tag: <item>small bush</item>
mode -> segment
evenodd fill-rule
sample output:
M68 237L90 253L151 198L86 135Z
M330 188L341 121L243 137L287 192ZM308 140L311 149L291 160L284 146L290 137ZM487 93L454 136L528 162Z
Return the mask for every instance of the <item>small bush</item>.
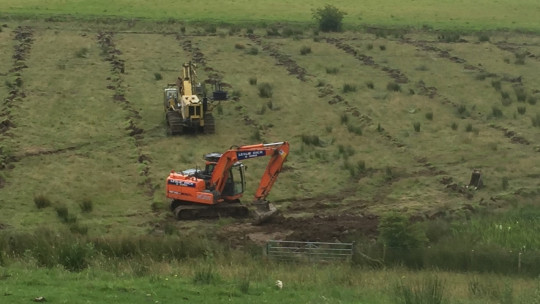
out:
M492 108L492 113L493 117L498 118L502 117L503 116L502 109L501 111L498 107L494 106Z
M366 84L366 86L370 89L374 89L374 83L371 81L367 81Z
M349 84L344 84L342 89L343 93L356 92L357 89L355 85Z
M243 50L245 49L245 45L240 43L236 43L235 45L235 49Z
M416 132L420 132L421 123L419 122L415 122L413 123L413 127L415 131Z
M450 43L453 42L458 42L460 39L460 34L455 32L447 32L449 33L444 33L439 35L438 38L439 41L444 42Z
M481 42L489 42L490 40L490 39L489 35L485 33L481 33L478 37L478 41Z
M509 181L508 177L503 177L501 182L501 186L503 190L507 190L509 185Z
M515 53L515 59L514 63L517 65L524 65L525 63L526 53L524 52L517 52L519 53Z
M459 105L457 109L457 111L459 115L463 115L467 113L467 111L466 106L462 104L463 105Z
M76 57L79 58L88 58L89 49L85 47L83 47L79 49L75 54Z
M260 130L257 128L252 134L251 139L255 141L260 142L262 138L261 135Z
M307 46L303 46L300 50L300 54L302 55L306 55L312 52L310 47Z
M540 129L540 114L538 113L535 115L537 116L531 117L531 122L533 127L539 127Z
M379 241L388 247L393 248L416 248L422 245L427 241L427 237L419 225L411 223L404 213L391 212L382 216L380 220L378 228L379 234Z
M351 124L348 124L347 126L347 130L351 133L358 135L362 135L363 132L361 127L359 126L355 126Z
M89 199L84 199L80 204L81 211L84 213L88 213L92 211L93 209L93 202Z
M215 25L207 25L204 29L205 32L209 34L213 34L217 32L217 26Z
M425 115L426 119L431 120L433 120L433 112L427 112Z
M271 84L267 83L262 83L258 85L259 95L260 97L265 98L271 98L273 94L273 89Z
M521 86L516 86L513 88L516 96L517 101L520 102L525 102L527 99L527 93L525 89Z
M162 80L162 76L161 73L157 72L155 73L154 74L154 79L157 81Z
M60 206L56 206L55 209L56 212L58 217L59 217L65 221L67 221L69 214L68 208L64 205L58 205Z
M337 74L339 72L339 68L335 67L331 68L326 68L326 73L329 74Z
M492 80L491 83L492 86L495 90L500 91L501 89L501 82L498 80Z
M389 82L387 85L387 90L390 91L398 92L401 91L401 88L399 84L394 82Z
M373 48L373 44L370 43L366 45L367 50L372 50Z
M252 55L257 55L259 53L259 49L256 47L251 47L247 52L247 54Z
M322 146L322 143L320 139L317 135L308 135L302 134L301 138L303 143L307 145L318 146Z
M51 201L46 196L42 195L38 195L34 197L34 202L36 206L38 209L42 209L50 206L51 205Z
M406 282L402 280L394 286L394 295L396 299L396 303L403 304L439 304L446 303L446 300L444 296L444 282L436 276L426 277L421 281L413 281L407 280Z
M66 242L63 248L60 249L59 256L59 263L66 269L70 271L75 272L81 271L88 267L88 261L92 254L92 248L90 245L84 244L77 242L74 243Z
M381 51L385 51L386 50L386 46L384 45L380 45L379 47Z
M343 18L347 13L338 9L335 6L327 4L324 8L319 8L313 11L313 17L319 25L319 29L324 32L334 32L341 31L342 27L342 22Z
M473 130L472 124L470 123L466 125L465 131L468 132L472 132Z
M255 77L250 77L249 80L249 84L252 85L256 85L257 83L257 78Z
M451 124L451 129L453 130L457 130L458 128L458 124L454 122Z
M341 124L347 124L349 120L349 118L347 114L345 113L343 113L340 118Z
M524 115L526 112L526 107L524 106L519 106L518 105L517 110L520 115Z

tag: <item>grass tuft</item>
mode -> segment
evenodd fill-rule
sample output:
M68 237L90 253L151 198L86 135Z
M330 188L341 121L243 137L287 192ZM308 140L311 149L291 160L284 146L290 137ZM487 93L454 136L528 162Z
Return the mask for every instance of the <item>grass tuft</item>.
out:
M249 80L249 84L252 85L256 85L257 83L257 77L250 77Z
M339 68L335 67L331 67L333 68L326 68L326 73L329 74L337 74L339 72Z
M366 86L370 89L374 89L374 83L371 81L367 81L366 84Z
M347 83L343 85L343 90L342 88L343 93L356 92L357 88L355 85L349 84L348 85Z
M426 119L431 120L433 120L433 112L427 112L425 115Z
M155 73L154 74L154 79L157 81L162 80L162 76L161 73L157 72Z
M501 111L498 107L494 106L492 108L492 113L493 117L498 118L502 117L503 116L502 109Z
M79 206L80 206L82 212L84 213L88 213L92 211L93 209L93 202L89 199L83 199Z
M250 55L257 55L259 53L259 49L256 47L251 47L246 53Z
M310 47L306 46L302 46L300 50L300 54L302 55L306 55L311 53L312 51Z
M420 132L421 124L420 122L415 122L414 121L413 126L415 132Z
M387 90L390 91L398 92L401 91L401 87L398 83L394 82L389 82L387 85Z
M301 137L302 142L307 145L318 146L323 146L322 142L319 137L320 136L314 135L308 135L302 134Z
M259 95L260 97L265 98L271 98L273 94L273 88L271 84L267 83L262 83L258 85Z
M51 202L49 198L48 198L44 195L41 194L34 197L34 202L36 206L38 209L42 209L50 206L51 204Z

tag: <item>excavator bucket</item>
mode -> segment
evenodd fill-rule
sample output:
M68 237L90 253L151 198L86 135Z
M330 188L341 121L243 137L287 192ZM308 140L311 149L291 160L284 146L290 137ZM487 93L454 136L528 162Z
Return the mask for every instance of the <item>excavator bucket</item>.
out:
M256 201L252 204L255 206L255 210L253 211L254 217L253 215L254 219L252 223L254 225L260 225L268 221L269 220L278 213L278 211L276 207L272 204L265 200L261 201Z
M466 187L468 188L472 188L475 190L479 189L480 188L483 186L482 176L481 175L481 171L477 169L474 169L472 173L470 181L468 186Z

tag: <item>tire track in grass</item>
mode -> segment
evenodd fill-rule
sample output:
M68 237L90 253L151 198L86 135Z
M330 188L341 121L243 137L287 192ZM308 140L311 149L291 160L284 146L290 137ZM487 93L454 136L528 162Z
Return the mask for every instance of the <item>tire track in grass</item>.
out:
M142 170L141 174L144 179L140 184L145 186L147 195L152 199L155 190L149 174L150 166L152 162L151 158L142 152L141 147L143 145L144 133L144 129L138 127L137 123L141 118L139 113L125 96L127 87L124 83L125 64L123 59L119 56L123 53L116 48L114 41L114 34L111 32L99 32L97 36L98 43L102 51L101 54L105 61L109 61L111 68L111 77L108 77L109 83L106 88L115 91L112 100L122 106L123 110L127 113L126 118L128 121L128 125L125 129L128 136L133 137L135 141L135 146L138 156L138 163L142 165Z
M5 83L9 89L8 95L4 100L3 105L0 111L0 136L14 136L8 131L12 128L17 128L13 121L12 110L19 103L23 101L26 96L22 88L23 84L22 71L27 68L26 60L29 55L33 42L33 28L26 26L18 26L13 32L14 35L13 40L15 41L14 50L12 57L13 61L13 65L7 75L7 79ZM0 145L0 170L9 169L13 168L14 164L18 159L7 147ZM0 189L5 183L4 178L0 175ZM0 142L3 141L0 137Z
M414 176L432 176L447 175L439 180L446 190L452 192L462 195L468 199L472 199L474 195L457 184L447 172L437 167L427 160L425 156L420 157L415 157L415 161L425 169L411 174L391 178L387 183L391 184L401 179ZM246 36L252 41L261 47L277 60L277 65L282 65L286 67L290 75L293 75L303 82L307 82L312 75L304 68L299 65L289 56L280 53L278 49L269 44L263 44L262 40L258 35L250 34ZM372 57L361 54L351 46L335 38L327 38L327 43L331 44L362 61L364 64L383 71L397 83L409 83L408 77L398 69L396 69L376 63ZM320 98L332 96L328 102L331 106L342 102L346 108L345 112L349 113L360 121L365 126L374 127L373 119L368 115L361 113L357 107L353 106L342 96L335 93L334 87L328 84L323 87L317 87ZM407 148L406 144L402 142L382 128L377 127L378 134L396 148ZM381 187L381 191L376 195L381 199L387 195L390 187Z
M400 42L412 45L425 52L429 52L436 53L438 57L448 60L456 64L462 64L466 70L474 71L488 76L485 77L497 77L503 81L514 83L519 83L521 86L522 80L521 76L513 78L510 77L497 75L496 73L492 73L481 67L469 64L465 59L452 55L449 51L443 50L432 45L425 41L417 41L409 39L404 39ZM417 84L420 90L420 94L424 94L430 97L431 99L436 98L444 104L449 104L456 108L460 106L446 97L441 95L435 87L427 87L423 81L421 81ZM503 132L503 136L509 138L511 143L526 145L530 145L531 142L516 132L505 127L491 123L490 122L489 127ZM476 118L471 116L471 119L485 123L485 122ZM508 51L515 52L516 50L512 49ZM494 44L500 48L497 44Z

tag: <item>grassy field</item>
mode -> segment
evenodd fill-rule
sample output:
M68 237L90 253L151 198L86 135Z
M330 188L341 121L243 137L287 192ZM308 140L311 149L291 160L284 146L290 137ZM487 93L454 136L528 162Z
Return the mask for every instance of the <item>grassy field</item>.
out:
M447 269L487 271L491 262L498 273L518 273L522 263L535 266L540 245L535 236L539 226L540 100L537 71L540 67L540 40L536 20L539 5L531 1L474 2L465 9L459 2L412 1L410 6L390 1L369 1L359 6L343 0L332 4L346 10L345 26L356 31L318 33L312 25L311 10L325 4L299 1L265 8L263 2L234 1L225 7L211 1L187 3L155 1L133 6L117 0L105 10L99 1L1 1L0 6L0 97L0 215L0 268L4 294L20 301L44 295L50 301L70 300L81 287L93 291L79 302L96 302L105 298L120 302L166 302L180 298L188 302L277 302L336 303L342 302L399 303L399 290L419 290L422 281L437 285L433 273L449 285L444 294L449 303L535 303L538 299L538 279L490 275L366 269L348 265L313 267L265 263L259 253L261 244L245 244L254 234L272 238L301 232L312 241L326 228L338 234L324 234L324 241L356 241L377 256L381 247L346 222L332 227L332 216L351 216L357 223L395 211L421 222L435 253L452 249L465 265ZM231 146L288 140L291 144L291 154L269 197L281 211L286 223L305 223L286 227L275 224L256 230L243 220L221 219L216 221L178 222L171 216L164 193L165 179L171 169L180 170L203 165L202 154L225 151ZM217 134L167 137L162 106L162 88L177 78L182 62L196 61L200 81L218 74L233 97L214 110ZM214 248L197 247L207 258L161 260L174 251L165 248L160 258L148 257L137 238L149 235L170 243L169 236L201 235L199 242L219 240L248 247L223 253ZM71 273L58 266L70 250L56 249L68 243L39 243L39 235L44 231L67 233L89 261L82 272ZM140 260L106 256L93 247L100 241L78 244L85 240L118 239L122 250L136 254ZM246 161L248 190L244 200L248 204L266 164L264 160ZM482 170L484 186L478 190L466 189L473 168ZM44 294L55 281L72 283L54 295ZM428 246L420 257L426 268L433 266ZM47 264L37 243L51 249L51 264ZM278 292L272 285L277 278L283 280L288 288ZM261 86L271 87L272 93L262 97ZM508 256L509 270L497 267ZM36 236L36 242L27 242L23 233ZM252 257L238 256L252 250L259 252ZM35 286L36 295L27 295L28 286ZM500 28L530 32L504 31Z
M27 17L40 16L44 17L55 16L89 19L113 17L150 19L154 21L173 20L184 22L247 23L261 24L279 22L308 23L312 21L312 10L323 7L327 1L273 1L271 6L264 1L255 1L239 0L222 3L218 1L187 1L179 2L162 0L156 1L118 1L110 2L101 0L83 1L72 1L50 0L46 1L28 0L17 1L13 0L6 0L0 3L0 11L7 15ZM536 0L521 0L517 1L505 0L495 2L486 0L463 3L459 1L416 0L405 3L395 0L373 1L375 0L363 1L360 6L356 1L342 0L331 3L346 12L345 24L349 27L369 26L400 27L407 26L416 28L427 26L438 29L481 30L506 29L517 29L531 31L538 31L537 15L540 9Z

